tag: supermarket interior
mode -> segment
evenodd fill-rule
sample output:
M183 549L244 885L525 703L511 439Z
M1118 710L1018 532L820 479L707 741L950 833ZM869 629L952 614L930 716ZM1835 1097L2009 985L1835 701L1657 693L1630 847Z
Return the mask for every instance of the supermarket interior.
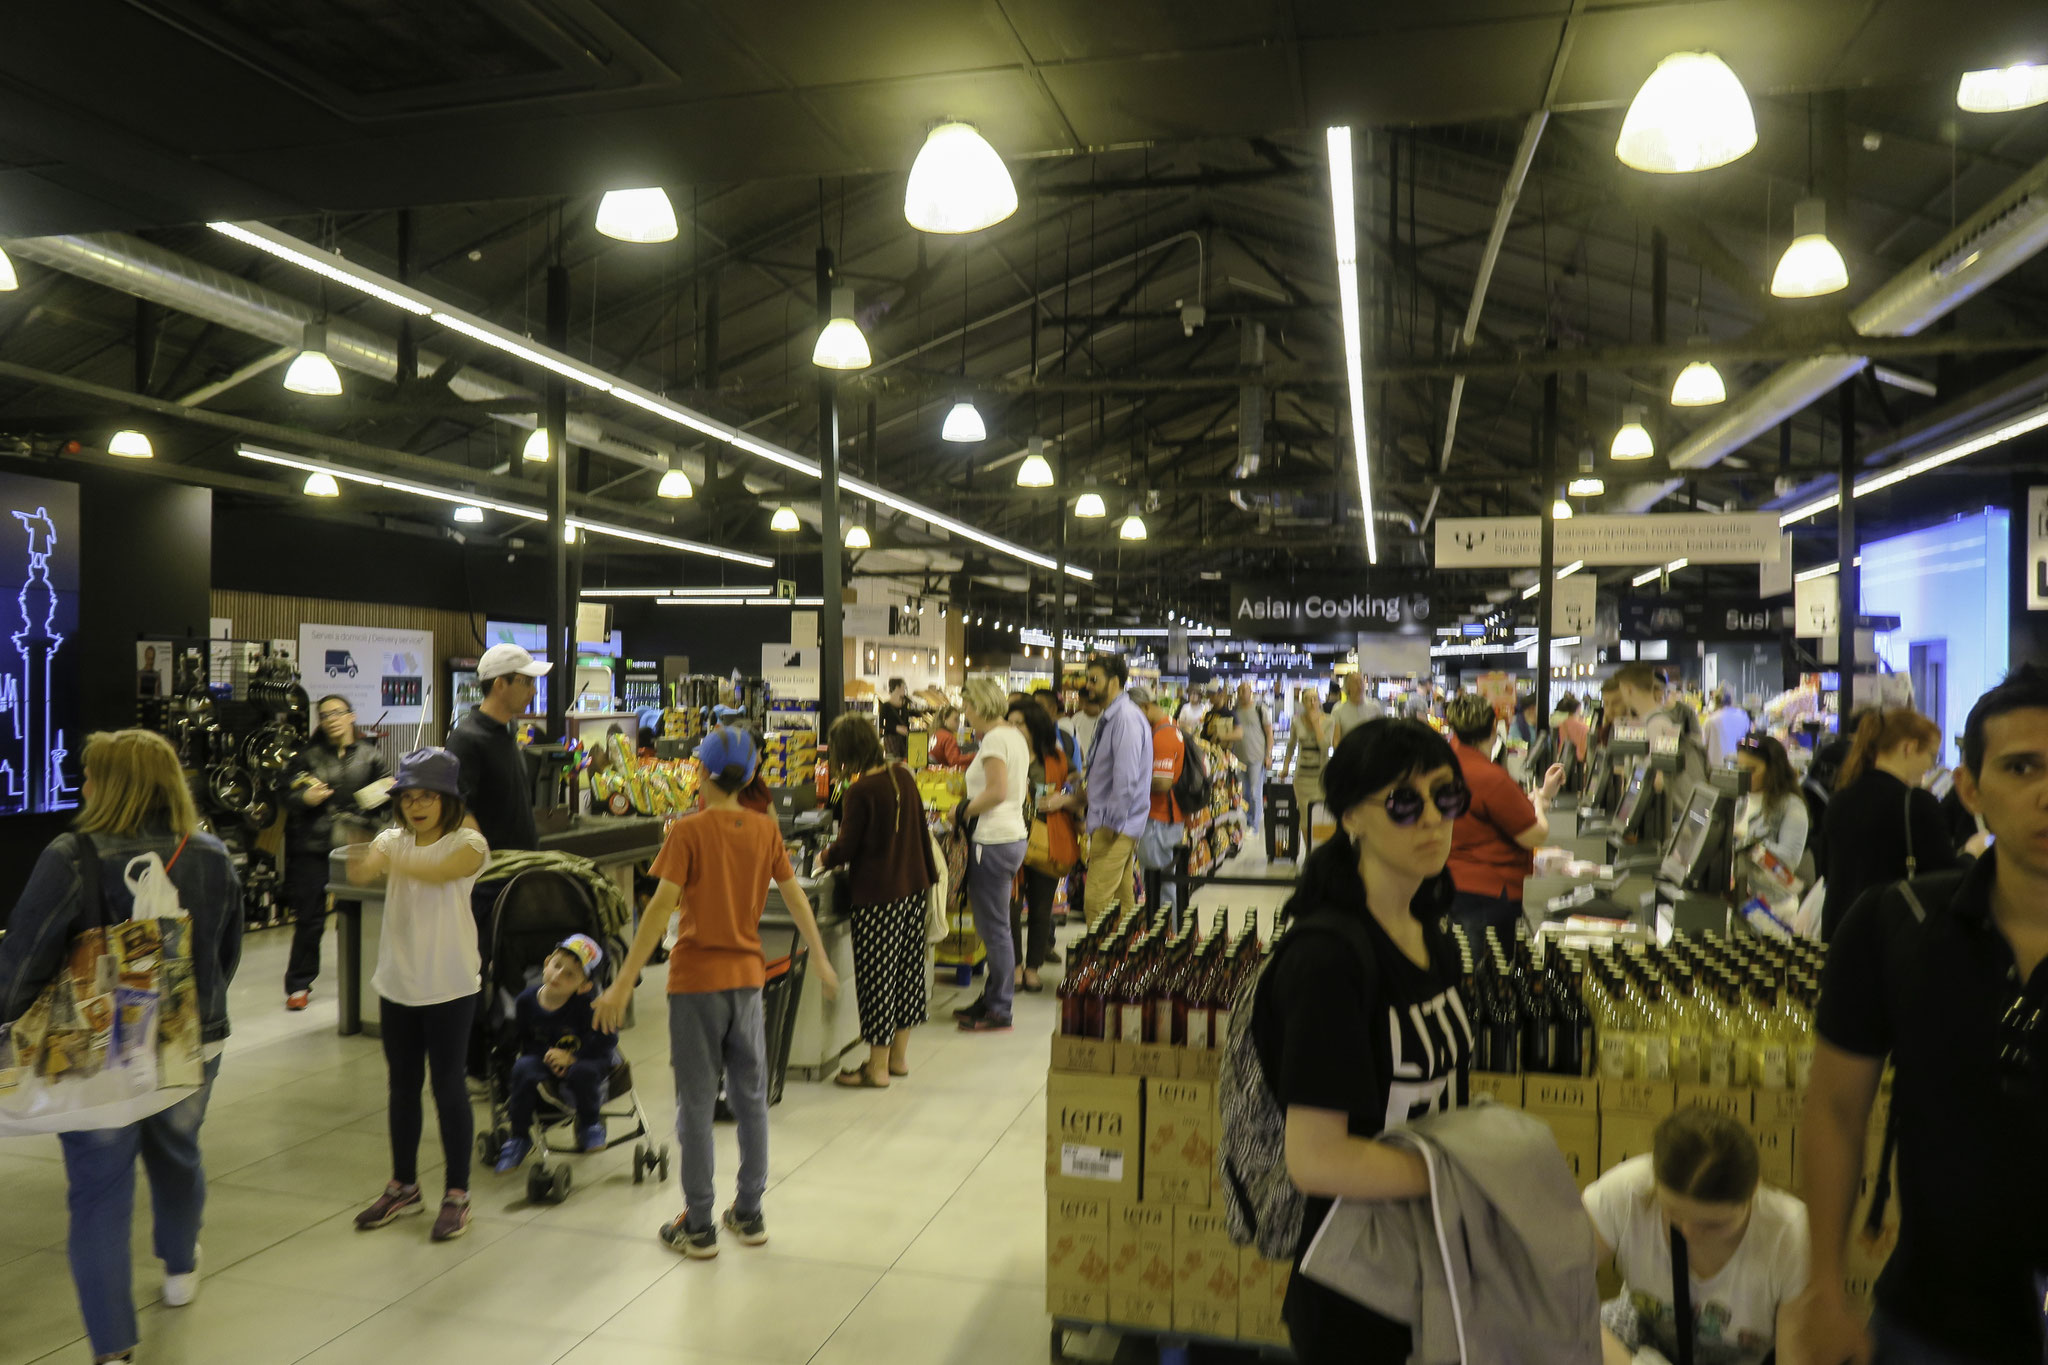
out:
M540 0L280 4L79 0L25 9L0 55L0 583L0 1131L0 1362L711 1362L1820 1365L2048 1360L2048 404L2048 9L2000 0L1463 0L1449 6Z

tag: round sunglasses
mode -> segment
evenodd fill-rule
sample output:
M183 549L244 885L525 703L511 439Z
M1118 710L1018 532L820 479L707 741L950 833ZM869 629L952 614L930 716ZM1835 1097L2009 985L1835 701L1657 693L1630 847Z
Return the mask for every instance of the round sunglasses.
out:
M1461 779L1437 788L1431 797L1427 798L1413 786L1405 785L1396 788L1385 798L1385 808L1392 824L1401 827L1412 826L1421 818L1426 800L1432 801L1441 816L1447 820L1454 820L1466 814L1471 804L1471 790Z

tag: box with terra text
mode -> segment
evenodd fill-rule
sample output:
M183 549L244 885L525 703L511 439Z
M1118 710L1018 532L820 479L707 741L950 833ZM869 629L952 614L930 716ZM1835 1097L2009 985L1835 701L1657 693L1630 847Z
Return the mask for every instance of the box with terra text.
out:
M1115 1070L1113 1064L1115 1044L1096 1039L1054 1034L1051 1045L1051 1069L1057 1071L1086 1072L1108 1074Z
M1110 1201L1100 1196L1049 1195L1047 1199L1047 1302L1049 1314L1063 1319L1098 1322L1107 1321L1111 1272Z
M1211 1202L1211 1185L1215 1167L1218 1117L1215 1082L1156 1079L1146 1080L1144 1173L1142 1186L1144 1202L1208 1208Z
M1073 1195L1136 1202L1142 1194L1143 1086L1142 1078L1054 1071L1048 1075L1046 1188L1048 1196Z
M1171 1328L1174 1281L1174 1210L1168 1205L1148 1203L1120 1203L1110 1206L1110 1322L1165 1330Z
M1238 1296L1240 1285L1241 1251L1229 1238L1223 1213L1219 1209L1175 1208L1174 1264L1175 1270L1173 1330L1211 1337L1234 1338L1238 1335Z
M1292 1269L1291 1262L1266 1260L1249 1247L1241 1251L1239 1301L1239 1340L1285 1346L1290 1344L1282 1312L1286 1290Z

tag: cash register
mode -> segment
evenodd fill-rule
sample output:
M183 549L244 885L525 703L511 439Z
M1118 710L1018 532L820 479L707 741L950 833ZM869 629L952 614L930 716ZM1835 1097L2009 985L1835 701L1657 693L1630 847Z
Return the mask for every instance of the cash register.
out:
M1730 771L1714 773L1691 788L1686 804L1664 844L1656 872L1657 925L1660 939L1672 932L1723 931L1727 928L1733 853L1733 827L1739 775Z

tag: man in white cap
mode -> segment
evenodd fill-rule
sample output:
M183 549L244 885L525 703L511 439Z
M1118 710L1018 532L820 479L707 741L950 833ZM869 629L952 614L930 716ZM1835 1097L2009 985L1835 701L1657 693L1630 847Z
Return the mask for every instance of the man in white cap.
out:
M457 719L445 747L459 759L461 796L492 850L531 850L537 847L532 788L518 744L509 727L531 704L538 688L534 680L548 673L552 664L535 661L528 650L506 642L489 647L477 664L477 678L484 695L480 704Z

